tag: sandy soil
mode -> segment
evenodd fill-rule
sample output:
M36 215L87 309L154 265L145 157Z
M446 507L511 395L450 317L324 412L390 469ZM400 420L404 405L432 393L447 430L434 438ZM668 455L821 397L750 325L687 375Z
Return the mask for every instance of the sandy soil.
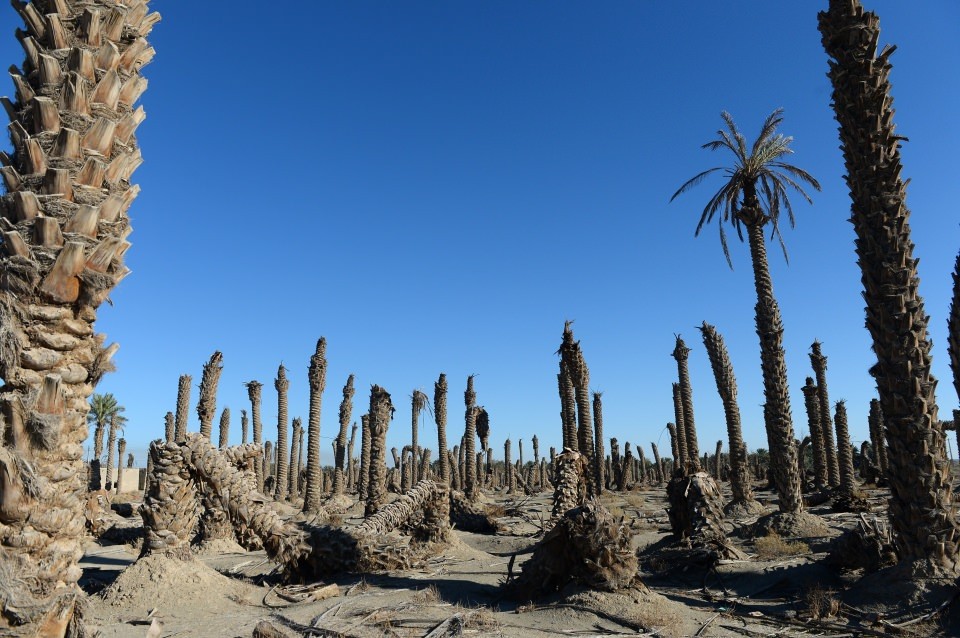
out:
M139 517L124 518L112 513L114 528L99 541L90 541L83 562L85 587L91 595L87 622L108 637L178 636L249 637L260 620L268 620L291 636L520 636L661 636L667 638L753 636L830 636L889 635L883 623L908 621L924 613L884 618L869 610L843 603L839 593L855 584L860 573L842 574L825 563L830 538L784 539L788 544L773 551L740 536L757 518L728 521L729 536L748 558L710 566L681 561L673 551L665 505L665 488L655 486L648 489L603 495L604 504L614 513L633 521L634 542L641 555L641 579L646 587L615 593L593 592L571 586L552 598L523 606L501 598L499 584L506 579L511 555L516 554L514 573L521 569L543 520L549 516L550 495L488 498L505 509L504 532L491 536L456 531L452 545L416 570L385 575L345 576L335 581L337 594L317 601L314 596L331 581L303 587L284 587L277 578L274 564L261 552L246 552L233 541L219 541L195 549L193 561L154 557L137 561ZM899 634L917 636L960 635L951 617L913 620ZM856 524L857 514L835 514L826 506L812 508L836 534ZM868 491L876 515L882 516L883 492ZM760 489L757 497L773 512L774 495ZM359 508L348 510L346 524L357 520Z

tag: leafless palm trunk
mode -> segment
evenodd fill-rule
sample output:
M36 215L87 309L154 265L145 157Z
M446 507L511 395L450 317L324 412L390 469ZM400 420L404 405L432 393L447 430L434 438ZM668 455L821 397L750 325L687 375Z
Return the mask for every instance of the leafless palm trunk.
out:
M699 452L692 400L692 386L690 380L688 366L688 358L690 350L685 344L680 336L676 334L676 343L672 356L677 360L680 394L682 404L684 429L685 433L685 449L687 458L688 472L693 473L700 471Z
M369 415L369 419L371 446L369 484L365 512L367 516L374 514L385 502L386 490L386 433L394 411L389 393L379 386L375 385L371 388Z
M441 373L435 385L434 400L434 414L438 430L438 453L440 469L440 483L446 486L451 486L450 466L448 452L446 431L447 417L447 393L448 389L446 375Z
M335 469L333 495L340 495L344 493L345 485L345 470L347 439L347 430L352 416L352 398L354 394L353 382L355 378L350 374L343 390L343 399L340 406L339 417L339 432L336 440Z
M189 408L192 379L191 375L180 375L178 383L178 390L176 406L175 431L175 441L183 441L187 433Z
M263 445L262 434L261 409L262 389L262 384L255 380L245 383L248 391L248 397L251 402L251 412L253 435L253 443L256 445ZM264 479L267 472L264 468L265 460L265 452L262 452L255 462L254 466L258 492L264 493Z
M228 447L230 420L230 412L229 407L225 407L222 412L219 424L219 432L218 447L223 448Z
M327 362L325 357L326 349L326 339L321 336L317 342L314 353L311 357L308 372L309 398L308 419L307 466L307 479L303 507L303 511L309 513L318 511L320 507L321 493L321 475L320 450L322 395L325 389ZM348 385L352 385L352 374L348 379Z
M687 466L689 457L686 438L687 440L683 402L679 383L672 383L672 395L674 407L677 444L677 449L679 461L678 465L683 474L687 474Z
M826 379L827 359L822 353L821 344L817 340L811 345L810 361L815 374L818 399L820 410L820 425L824 440L824 447L827 461L828 481L831 488L836 488L840 486L841 478L841 471L838 456L838 446L835 446L833 431L834 424L831 417L829 394Z
M275 449L277 455L275 496L276 500L284 500L288 494L289 470L289 460L287 456L288 444L288 432L287 428L288 416L288 396L289 382L286 376L285 367L281 364L278 369L278 374L274 384L278 394L278 435Z
M215 415L217 389L222 370L222 353L216 350L205 365L204 364L197 407L197 412L200 423L200 433L208 440L212 440L212 422Z
M813 452L815 484L818 490L823 490L828 484L827 454L825 449L823 429L820 420L820 407L818 390L811 377L807 377L803 390Z

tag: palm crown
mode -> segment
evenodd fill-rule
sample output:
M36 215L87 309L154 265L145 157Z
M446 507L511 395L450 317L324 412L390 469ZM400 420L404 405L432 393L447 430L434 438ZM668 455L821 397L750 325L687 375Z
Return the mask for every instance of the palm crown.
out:
M786 210L791 227L795 226L795 218L787 191L789 186L800 193L809 204L813 202L803 188L803 182L820 191L818 181L804 170L782 161L783 157L793 153L789 146L793 138L777 133L777 128L782 121L782 109L778 108L767 117L757 138L749 150L744 137L737 127L731 115L725 111L721 113L727 128L718 130L719 138L703 144L702 148L712 150L727 149L735 155L735 164L731 167L714 167L700 173L686 182L671 196L670 201L697 185L713 172L724 171L728 181L710 198L703 210L695 232L697 236L705 224L717 217L723 251L728 263L732 267L724 225L726 221L733 226L743 241L742 223L751 223L743 220L742 213L749 209L757 213L760 224L771 221L771 237L777 237L786 259L786 251L779 227L781 208Z
M87 420L90 425L94 425L101 426L113 418L116 425L121 426L125 423L127 419L118 413L124 412L125 408L119 404L115 396L111 393L100 394L94 393L90 401L90 410L87 415Z

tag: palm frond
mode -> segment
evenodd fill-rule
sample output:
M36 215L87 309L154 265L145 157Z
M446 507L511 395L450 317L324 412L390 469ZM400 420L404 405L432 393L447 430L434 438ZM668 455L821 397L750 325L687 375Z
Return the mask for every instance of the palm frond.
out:
M714 172L723 169L723 167L714 167L698 174L683 184L671 197L669 201L673 201L676 197L702 182L705 177Z
M751 155L756 155L758 150L773 133L782 121L783 108L779 107L770 114L765 121L762 127L759 135L752 148Z

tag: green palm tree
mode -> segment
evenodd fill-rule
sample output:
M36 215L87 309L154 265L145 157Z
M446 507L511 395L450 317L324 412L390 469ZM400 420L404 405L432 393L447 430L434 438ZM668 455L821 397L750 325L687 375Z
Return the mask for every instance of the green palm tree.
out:
M782 160L790 153L792 139L776 132L782 120L782 109L776 109L767 117L755 142L749 147L730 114L721 113L727 129L718 131L718 138L703 145L708 150L729 150L734 156L734 165L710 168L687 181L672 195L671 200L691 189L714 173L722 171L726 178L725 184L707 201L694 234L699 235L704 225L716 220L719 226L722 247L728 263L732 267L726 235L726 224L731 225L742 240L745 227L750 248L757 296L756 325L760 342L765 401L764 416L771 456L771 464L781 512L800 512L802 503L783 346L783 327L778 304L774 296L767 258L764 228L769 225L772 238L776 238L787 256L780 231L780 214L785 210L791 227L796 223L788 192L791 188L812 204L804 185L820 190L819 183L807 172Z
M111 393L95 393L91 396L89 412L87 414L87 423L95 428L94 442L95 446L93 458L96 462L96 466L91 468L96 472L93 481L95 490L102 487L99 476L99 470L103 446L103 437L105 429L109 426L112 417L119 412L124 412L124 407L119 404L115 396ZM112 457L112 448L108 447L108 456ZM107 476L109 481L109 472Z

